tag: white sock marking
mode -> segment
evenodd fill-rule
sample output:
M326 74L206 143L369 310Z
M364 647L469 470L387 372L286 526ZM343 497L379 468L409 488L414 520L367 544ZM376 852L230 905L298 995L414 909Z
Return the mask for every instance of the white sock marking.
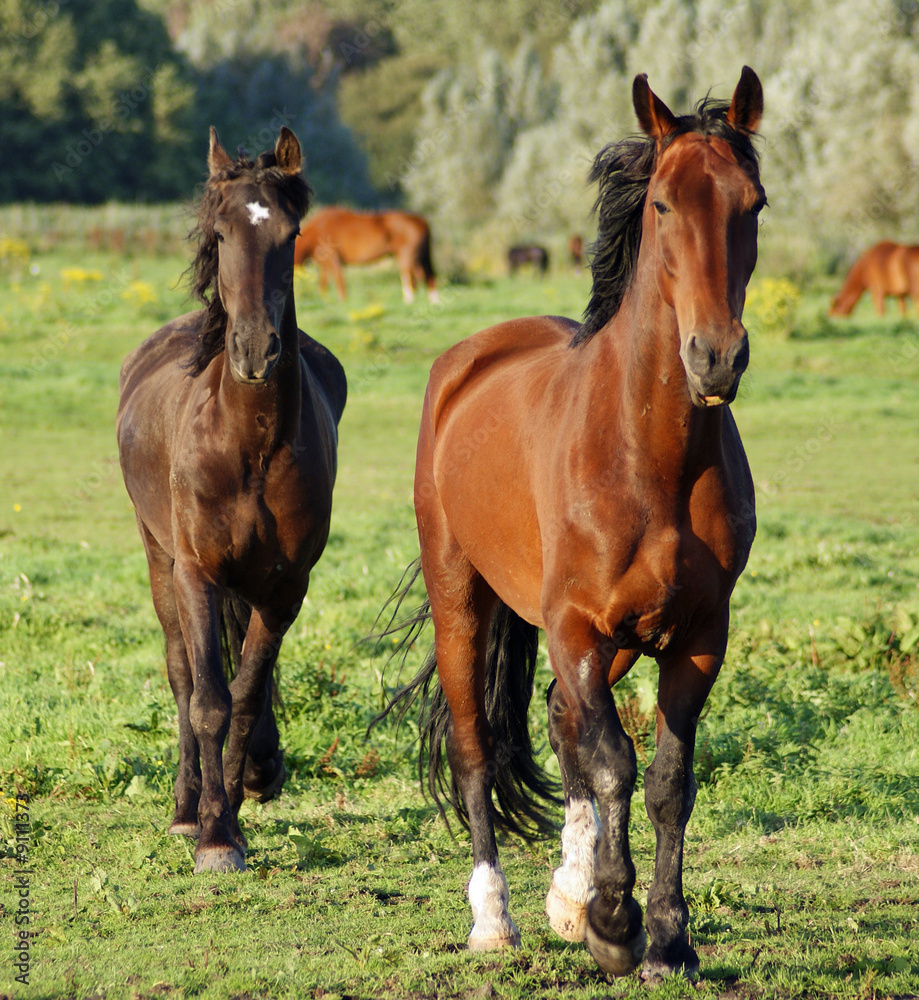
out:
M561 838L562 864L554 873L553 882L559 891L571 902L586 905L592 895L595 852L600 829L597 815L592 799L572 799L566 806L566 818Z
M508 911L509 893L505 877L499 863L491 864L480 861L474 868L468 884L467 891L475 924L470 934L470 948L479 943L494 942L493 947L510 944L514 946L519 945L519 932L510 917Z

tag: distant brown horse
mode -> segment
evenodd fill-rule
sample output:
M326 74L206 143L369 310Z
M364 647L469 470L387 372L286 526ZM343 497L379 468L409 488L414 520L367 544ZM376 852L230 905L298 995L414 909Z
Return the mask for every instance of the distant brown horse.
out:
M555 678L548 700L550 742L558 758L565 800L562 858L546 902L551 925L565 938L585 941L600 968L620 976L642 965L649 980L678 971L694 976L699 960L687 937L688 911L682 889L683 836L696 794L692 763L697 724L726 652L731 592L747 560L755 530L753 482L730 406L749 360L749 340L741 319L746 288L757 259L758 214L766 202L751 138L762 115L762 89L756 74L745 66L730 105L705 99L691 115L677 117L651 92L644 74L633 81L633 104L646 138L622 140L600 153L591 174L599 183L599 231L592 258L593 292L583 323L551 316L507 321L463 340L434 362L425 398L416 461L415 506L428 603L409 624L411 639L427 616L434 621L434 647L421 672L389 707L423 699L421 761L436 801L447 799L469 825L474 866L468 888L474 921L468 945L475 950L517 946L521 937L508 912L508 887L498 859L494 822L523 831L546 819L537 799L551 788L532 750L526 721L541 627ZM621 722L610 690L644 653L659 663L656 758L644 773L645 804L658 839L647 903L648 950L629 849L630 800L637 774L635 749Z
M584 253L583 238L578 234L572 234L569 238L567 246L571 262L577 274L581 273L583 262L583 251Z
M864 293L869 292L878 315L883 316L885 312L885 298L890 295L898 299L901 317L906 315L908 295L919 307L919 246L898 244L891 241L882 241L864 252L856 261L850 270L839 293L832 300L829 316L849 316Z
M395 256L400 273L404 300L409 303L414 299L416 284L423 281L427 285L429 300L437 302L436 276L432 264L430 227L421 216L396 210L377 213L359 212L333 206L317 211L304 225L296 242L294 262L299 265L310 259L314 259L320 269L319 286L324 293L330 276L334 281L341 299L347 298L342 265L371 263L389 255Z
M294 245L310 192L301 172L301 148L292 131L282 127L275 149L254 160L231 160L211 128L208 179L198 218L198 252L192 267L195 291L205 307L171 321L129 354L122 366L117 431L122 471L148 559L153 604L166 637L167 672L179 712L179 762L171 833L197 837L195 871L244 869L246 844L237 817L244 796L264 800L278 793L286 775L272 705L273 671L283 636L296 617L307 590L310 574L327 541L336 468L337 424L345 405L346 385L342 367L325 348L298 330L292 286ZM222 632L236 673L228 687L222 662Z

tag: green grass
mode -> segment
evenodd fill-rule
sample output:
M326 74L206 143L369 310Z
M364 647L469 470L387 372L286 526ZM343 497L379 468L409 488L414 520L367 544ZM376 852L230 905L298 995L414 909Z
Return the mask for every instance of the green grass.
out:
M757 484L759 532L749 567L737 589L728 657L700 728L696 760L700 791L687 838L685 883L703 975L697 987L676 980L649 992L633 978L608 982L582 948L554 938L541 910L559 844L504 839L501 852L525 946L514 954L478 956L467 953L469 838L450 835L416 787L411 731L384 726L364 740L366 724L381 704L380 672L386 659L358 645L417 548L410 498L415 434L427 371L434 357L456 340L502 318L546 312L579 316L587 297L588 277L521 278L447 288L442 307L404 306L394 271L351 269L349 303L319 299L310 271L298 281L299 323L338 354L350 375L332 533L303 611L282 649L283 735L292 776L280 801L243 807L250 869L234 876L192 876L192 844L168 835L177 730L141 547L117 465L114 429L119 361L145 335L186 308L182 258L49 253L32 256L39 273L0 274L0 377L0 821L2 847L0 992L28 998L559 997L905 997L919 994L919 734L915 651L919 646L919 324L859 311L849 322L823 320L828 289L806 294L793 338L753 341L753 362L735 408ZM33 956L29 987L14 982L15 846L12 805L17 788L33 796L29 831ZM639 663L620 692L644 768L654 752L648 725L654 678L650 664ZM639 898L646 892L653 862L653 837L638 789L631 819ZM544 713L536 696L532 715L537 744L546 745Z

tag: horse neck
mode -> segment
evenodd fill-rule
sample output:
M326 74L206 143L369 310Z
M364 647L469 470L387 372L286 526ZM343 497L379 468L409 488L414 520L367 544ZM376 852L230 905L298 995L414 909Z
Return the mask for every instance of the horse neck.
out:
M632 467L632 475L638 481L647 480L651 489L656 485L677 485L687 477L694 478L699 467L712 463L714 450L720 450L723 414L721 409L702 410L692 405L686 385L686 374L680 355L680 336L675 310L661 298L657 285L653 254L648 254L648 266L636 265L634 281L615 316L594 338L603 357L600 371L620 373L614 393L619 439L630 447L623 449Z
M230 369L228 352L223 352L218 401L222 424L233 429L232 439L244 450L254 450L264 458L286 445L293 446L298 434L302 406L299 337L293 290L288 293L280 331L281 341L281 354L267 382L260 386L241 384L233 378Z

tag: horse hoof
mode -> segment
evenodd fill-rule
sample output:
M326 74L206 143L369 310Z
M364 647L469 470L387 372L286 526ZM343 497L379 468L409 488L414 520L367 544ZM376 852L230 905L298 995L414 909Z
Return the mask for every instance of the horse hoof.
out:
M180 821L175 821L170 826L167 831L169 835L187 836L196 840L200 835L200 824Z
M649 986L654 986L659 984L667 978L674 976L681 976L691 982L695 982L699 976L699 967L683 966L675 968L671 966L645 963L642 967L640 978L641 982Z
M699 974L699 963L697 953L687 944L670 949L670 954L665 958L653 943L644 959L640 976L643 983L651 985L659 983L667 977L676 976L681 976L690 981L695 981Z
M587 923L585 938L588 950L601 970L610 975L618 977L630 974L639 966L644 955L646 946L646 935L643 929L627 944L616 944L603 940L598 936Z
M546 912L549 920L549 924L553 931L565 940L573 942L579 942L585 939L587 920L587 904L577 904L561 893L553 881L546 899Z
M196 852L194 874L205 872L229 872L246 870L244 853L237 847L219 847Z
M468 940L468 950L476 952L492 951L520 947L520 934L515 926L511 930L504 932L492 932L486 935L475 935L474 929Z
M244 784L243 791L245 797L261 803L271 800L279 795L287 777L287 773L283 757L279 757L277 770L274 776L266 785L259 787L251 787Z

